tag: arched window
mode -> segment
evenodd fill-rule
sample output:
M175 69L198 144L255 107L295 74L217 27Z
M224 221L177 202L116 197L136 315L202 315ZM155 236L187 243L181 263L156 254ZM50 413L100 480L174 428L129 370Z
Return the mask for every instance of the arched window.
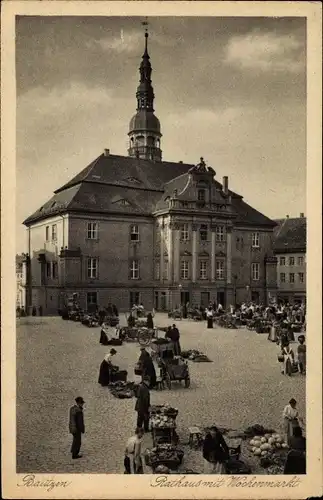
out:
M155 140L153 136L148 136L147 141L148 146L154 146L155 144L154 145Z

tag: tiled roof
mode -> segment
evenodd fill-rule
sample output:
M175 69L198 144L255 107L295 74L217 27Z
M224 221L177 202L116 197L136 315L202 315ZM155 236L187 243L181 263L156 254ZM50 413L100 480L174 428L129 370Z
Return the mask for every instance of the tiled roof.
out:
M134 186L127 180L130 178L136 179L142 183L135 186L139 189L145 189L162 191L165 183L178 176L188 171L193 165L189 164L170 162L158 162L130 157L113 155L106 156L102 154L87 167L70 181L54 192L59 192L69 187L81 182L87 182L125 186Z
M179 192L183 190L188 181L187 172L193 165L189 164L170 162L158 162L122 156L102 154L65 185L55 191L54 196L38 210L24 221L27 226L37 220L45 219L52 216L69 211L134 214L139 215L150 215L163 206L166 193L172 194L175 188ZM275 223L245 203L240 195L230 192L232 196L232 204L237 214L237 222L249 225L257 225L273 227ZM214 180L217 187L221 189L221 185L218 181Z
M232 199L232 205L238 215L237 219L233 222L236 224L245 225L262 226L275 227L276 223L246 203L241 197L237 197L233 196Z
M277 225L274 231L274 250L276 253L280 253L296 251L306 251L306 217L300 217L298 218L288 218L276 220Z

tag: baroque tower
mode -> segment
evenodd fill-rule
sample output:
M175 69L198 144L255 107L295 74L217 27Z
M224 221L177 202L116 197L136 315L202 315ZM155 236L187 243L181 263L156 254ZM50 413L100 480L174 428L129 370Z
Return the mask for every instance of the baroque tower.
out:
M139 70L140 72L140 82L136 92L137 104L137 111L130 121L129 130L129 147L128 152L129 156L152 160L161 161L162 157L162 152L160 148L160 139L162 135L160 129L160 123L157 117L155 116L153 107L154 95L151 79L152 69L148 52L148 33L146 29L145 36L145 48Z

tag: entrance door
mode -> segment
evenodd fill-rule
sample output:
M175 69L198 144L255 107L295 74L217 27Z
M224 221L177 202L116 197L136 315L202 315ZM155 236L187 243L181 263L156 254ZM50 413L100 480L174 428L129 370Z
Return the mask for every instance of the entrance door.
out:
M154 300L154 308L157 312L159 309L159 292L157 291L155 291Z
M167 309L166 292L161 292L161 296L160 305L161 311L165 311Z
M257 305L259 302L259 292L257 291L252 291L251 294L251 301L256 303Z
M225 308L225 293L223 291L219 291L218 293L217 291L217 305L220 304Z
M133 305L137 305L140 304L140 293L136 291L130 291L129 296L129 301L130 299L129 305L131 310L133 306Z
M181 305L185 305L186 303L190 302L190 293L186 291L181 291Z
M210 292L201 292L201 303L202 307L203 307L207 308L210 302Z

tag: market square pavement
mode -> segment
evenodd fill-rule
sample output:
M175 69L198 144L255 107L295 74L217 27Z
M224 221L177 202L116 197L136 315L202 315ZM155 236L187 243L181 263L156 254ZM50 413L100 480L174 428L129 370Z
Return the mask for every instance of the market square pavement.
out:
M118 399L111 395L108 388L101 387L97 382L100 363L111 347L99 345L100 327L89 328L79 323L63 320L58 317L34 317L17 319L17 473L123 473L123 455L126 441L133 433L137 416L134 411L135 399ZM196 363L189 361L191 388L185 389L183 384L172 383L172 390L151 391L151 404L169 403L180 411L177 420L180 442L188 442L188 427L196 425L201 427L213 424L223 427L242 430L251 425L258 424L282 431L282 410L292 396L297 400L301 416L305 417L305 378L297 374L290 378L281 375L280 366L277 360L278 346L268 341L266 335L243 329L232 330L219 328L207 329L206 322L176 321L181 334L181 349L198 349L208 355L213 363ZM86 431L82 445L83 459L72 461L70 453L71 437L68 431L68 412L77 395L83 396L87 404L84 411ZM114 361L120 368L128 370L128 380L139 381L134 374L134 366L139 356L139 345L135 342L130 342L116 348L118 352ZM185 454L185 466L201 473L202 460L200 451ZM155 318L155 326L166 326L174 323L166 315L158 313ZM151 444L150 437L145 435L144 448Z

